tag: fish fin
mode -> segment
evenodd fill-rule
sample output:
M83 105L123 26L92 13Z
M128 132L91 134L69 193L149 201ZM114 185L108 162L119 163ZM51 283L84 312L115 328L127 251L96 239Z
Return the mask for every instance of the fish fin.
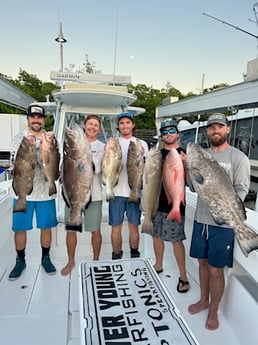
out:
M16 204L13 208L13 213L18 212L26 212L26 199L22 197L19 197Z
M82 232L82 224L76 225L72 224L68 224L67 222L66 226L66 230L70 230L75 231Z
M258 249L258 233L255 232L251 229L245 225L243 225L239 231L236 231L236 238L238 242L240 248L243 254L247 257L250 252ZM244 235L243 237L243 233L244 231Z
M113 190L109 189L110 190L106 190L106 201L109 201L114 199L115 198Z
M155 234L154 233L154 229L152 221L148 219L147 220L145 216L141 229L141 233L145 233L151 235Z
M130 195L128 199L128 202L131 203L139 203L139 200L138 193L131 191Z
M62 188L62 196L64 200L67 207L70 208L70 203L69 205L68 198L67 199L66 194L63 187Z
M242 221L246 220L247 218L245 207L244 203L240 198L238 195L237 202L239 206L240 211L239 213Z
M179 223L182 223L182 218L180 212L181 211L173 208L172 209L168 214L167 216L167 220L175 220Z
M92 200L91 195L90 198L88 202L87 202L85 206L85 210L88 208Z
M13 191L14 191L16 196L18 195L15 185L14 181L13 179L12 185Z
M219 217L212 215L212 217L214 221L217 225L221 226L226 224L225 220L220 217Z
M49 196L53 195L57 193L57 191L56 187L55 182L53 182L49 184Z

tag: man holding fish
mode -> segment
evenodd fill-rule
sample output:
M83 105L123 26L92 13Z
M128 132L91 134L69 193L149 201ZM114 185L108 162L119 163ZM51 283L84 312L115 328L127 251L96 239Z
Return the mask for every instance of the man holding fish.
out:
M123 254L122 247L122 228L125 212L127 216L129 232L130 255L132 258L140 256L139 247L139 228L141 212L139 207L140 203L140 194L138 198L134 198L128 199L132 196L131 192L134 184L129 177L130 174L134 174L134 178L138 180L138 174L143 172L142 163L148 152L148 147L146 142L133 136L133 130L135 126L134 118L132 112L123 112L117 115L117 128L120 133L119 141L122 153L122 167L119 176L117 185L114 188L114 198L109 201L109 223L112 227L111 239L112 245L112 259L121 259ZM134 172L129 158L130 155L129 146L135 157ZM136 145L130 145L131 141Z
M163 267L164 241L170 241L173 247L174 253L179 269L179 277L177 287L178 293L186 293L189 289L189 284L186 273L185 262L185 250L183 242L185 239L184 225L185 217L185 177L183 160L185 159L185 153L178 143L179 136L179 132L176 121L172 120L167 120L162 122L160 128L161 138L165 145L161 150L163 161L162 173L163 177L159 199L158 209L154 216L153 221L154 232L153 235L153 243L156 261L154 267L157 273L163 273Z
M233 147L228 143L227 138L230 131L230 125L224 114L214 113L209 118L207 124L207 133L210 143L209 150L204 150L197 144L189 143L187 147L187 156L186 160L189 177L193 188L198 194L190 253L192 257L197 258L199 262L199 274L201 294L199 301L189 306L188 310L190 314L196 314L207 308L208 312L205 328L209 330L215 330L219 327L218 312L219 304L223 295L225 283L224 276L224 266L233 267L234 233L236 229L236 237L242 245L243 253L247 256L250 251L258 247L257 234L253 233L242 224L245 218L244 208L241 204L248 192L250 181L250 164L247 156L239 150ZM240 238L237 231L241 231Z
M15 280L20 277L26 267L25 256L25 250L27 239L27 231L33 229L33 216L35 211L37 227L41 229L40 239L42 250L42 254L41 263L46 273L51 274L56 273L56 268L52 263L49 256L52 236L51 232L51 228L57 225L55 200L56 196L56 190L55 181L58 177L59 173L59 152L57 142L52 132L46 132L44 129L46 115L44 108L39 105L30 105L27 111L28 129L26 133L18 134L13 140L11 152L14 165L13 172L13 189L14 193L13 210L13 225L15 248L17 253L16 264L14 268L9 275L9 280Z

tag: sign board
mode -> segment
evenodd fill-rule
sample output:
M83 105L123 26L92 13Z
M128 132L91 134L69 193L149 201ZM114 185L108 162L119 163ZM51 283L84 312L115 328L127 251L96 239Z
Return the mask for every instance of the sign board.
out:
M129 76L113 75L99 74L85 73L63 72L58 72L52 71L50 74L50 79L52 80L67 81L72 81L88 83L104 83L122 85L131 84L131 77Z
M189 345L198 344L185 323L178 313L164 286L148 260L135 258L134 259L107 261L94 261L80 264L80 290L81 344L94 345L131 345L135 344L142 345Z

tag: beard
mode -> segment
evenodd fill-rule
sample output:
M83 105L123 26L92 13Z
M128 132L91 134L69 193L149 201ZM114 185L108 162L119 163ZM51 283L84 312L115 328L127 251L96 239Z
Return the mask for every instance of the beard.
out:
M220 135L221 136L215 135L217 136L213 136L209 138L210 142L211 145L215 147L223 145L227 140L227 135L224 136Z
M37 133L37 132L41 132L42 128L43 128L41 123L32 123L30 126L31 130ZM37 125L39 126L34 126Z

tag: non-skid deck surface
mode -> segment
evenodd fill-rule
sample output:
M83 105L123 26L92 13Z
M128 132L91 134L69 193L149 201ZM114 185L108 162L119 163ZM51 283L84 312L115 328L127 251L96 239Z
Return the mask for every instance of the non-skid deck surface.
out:
M45 273L40 264L41 251L39 243L39 231L34 230L29 233L26 254L27 268L19 279L12 282L8 280L8 275L15 262L15 252L13 242L13 236L11 232L8 240L0 252L0 344L7 345L19 344L24 345L79 345L85 343L80 338L81 329L80 314L79 272L80 262L91 262L92 254L89 242L78 246L77 257L77 263L71 275L66 277L61 276L60 271L66 262L65 233L60 227L58 235L59 247L52 247L52 257L57 269L57 273L51 277ZM223 345L240 345L222 315L220 314L220 329L212 332L205 330L204 326L207 315L207 310L193 316L187 312L188 305L198 300L199 294L199 286L189 274L189 279L191 287L187 294L179 294L176 290L178 279L178 271L174 258L171 244L167 243L165 247L164 272L158 276L171 299L179 315L188 326L194 338L198 340L200 345L215 345L219 342ZM111 247L108 241L110 234L110 228L105 222L102 227L103 243L101 254L101 260L111 260ZM152 238L147 235L141 235L141 251L153 264ZM124 258L129 259L128 234L124 230ZM149 344L154 345L160 344L153 340ZM94 345L100 345L97 341ZM127 225L125 221L125 229Z

